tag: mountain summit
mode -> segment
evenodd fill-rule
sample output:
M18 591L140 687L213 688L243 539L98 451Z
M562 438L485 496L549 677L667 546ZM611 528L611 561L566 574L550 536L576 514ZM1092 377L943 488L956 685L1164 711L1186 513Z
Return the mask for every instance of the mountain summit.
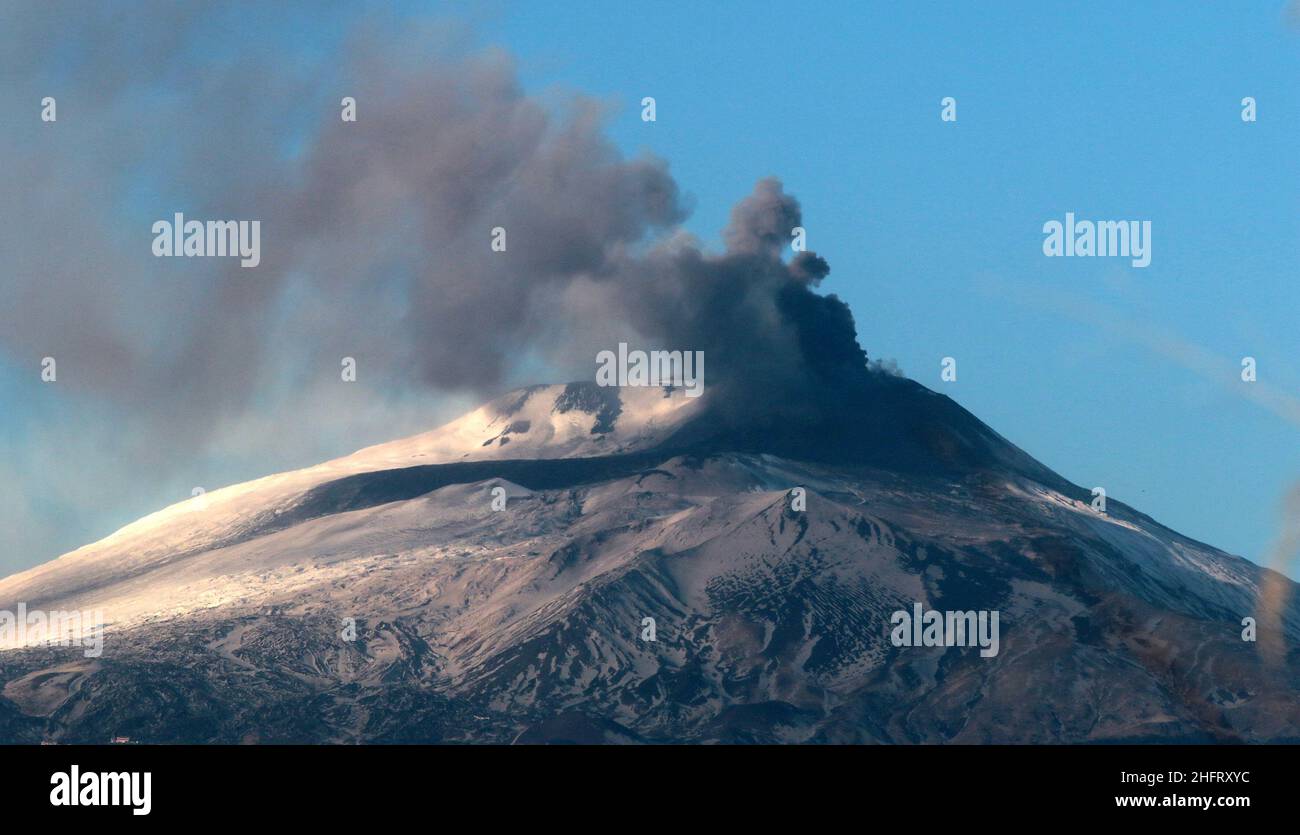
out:
M0 581L0 609L102 610L109 624L102 656L90 658L74 647L34 647L0 652L0 740L102 741L106 728L149 742L633 742L637 741L892 742L1275 741L1300 739L1297 665L1287 650L1300 636L1300 620L1289 579L1185 537L1112 499L1100 513L1085 492L1041 465L952 401L904 378L874 373L839 391L835 403L752 410L713 388L697 399L671 389L602 388L586 383L532 387L509 393L438 429L312 467L218 490L160 511L55 561ZM993 655L960 643L898 642L898 613L997 613L1000 635ZM1259 643L1242 640L1245 618L1258 621Z

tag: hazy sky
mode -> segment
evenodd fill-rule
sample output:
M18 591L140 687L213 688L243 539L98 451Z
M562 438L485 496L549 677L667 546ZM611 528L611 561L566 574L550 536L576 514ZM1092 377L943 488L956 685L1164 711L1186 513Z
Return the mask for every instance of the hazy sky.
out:
M772 174L800 201L810 246L832 264L824 288L849 302L869 356L896 359L906 374L952 397L1067 479L1125 501L1185 534L1261 562L1281 532L1283 496L1300 481L1300 165L1300 31L1278 3L907 4L871 3L535 3L355 4L180 6L0 4L0 152L7 158L0 231L0 573L41 562L189 494L333 456L442 423L479 399L479 393L438 391L419 380L359 374L355 387L336 385L341 344L315 367L300 345L336 347L314 329L330 305L354 305L368 317L407 309L400 282L356 286L297 280L314 266L300 255L290 265L269 227L277 212L331 211L321 184L364 164L336 137L339 96L357 94L361 125L383 97L387 115L415 120L455 105L388 68L495 49L511 57L531 107L570 112L575 91L601 105L605 132L631 161L647 150L665 162L691 211L684 228L717 245L733 204ZM182 209L202 217L263 217L267 272L151 257L149 225ZM1042 224L1069 211L1081 218L1152 221L1152 265L1134 270L1126 259L1044 258ZM405 270L411 251L449 258L419 230L402 230L402 205L370 218L363 271ZM552 357L512 357L500 386L569 375ZM58 383L40 382L40 358L49 354L88 359L60 364ZM369 177L350 193L380 201L401 189ZM322 274L351 265L321 242ZM57 96L58 122L40 123L40 98ZM1258 383L1239 380L1241 357L1257 358ZM939 381L943 356L958 359L958 381ZM942 97L957 99L957 122L939 120ZM656 97L657 121L640 120L641 97ZM1258 121L1240 120L1242 97L1258 100Z

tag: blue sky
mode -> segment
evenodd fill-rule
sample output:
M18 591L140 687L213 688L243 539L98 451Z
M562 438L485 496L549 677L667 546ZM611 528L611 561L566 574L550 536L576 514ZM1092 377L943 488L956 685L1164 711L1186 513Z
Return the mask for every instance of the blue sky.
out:
M841 3L531 3L404 4L384 16L460 20L462 48L501 47L515 56L525 88L544 98L580 91L609 105L607 132L629 156L648 151L664 158L695 208L686 227L714 243L732 206L762 177L775 174L802 203L810 246L832 264L824 289L844 297L855 313L861 343L872 357L896 360L907 375L952 397L1030 453L1077 484L1097 486L1187 535L1264 563L1281 531L1283 496L1300 481L1300 427L1293 406L1300 394L1300 270L1300 177L1296 141L1300 134L1300 29L1286 23L1282 3L907 4ZM211 447L143 481L97 461L104 442L60 438L65 457L32 452L70 401L31 386L30 357L0 356L0 473L8 478L6 528L38 519L39 534L12 537L3 567L30 566L188 494L190 484L221 485L320 460L449 418L467 404L460 398L424 400L389 420L373 416L363 431L321 430L310 444L266 452ZM195 65L236 60L251 47L317 74L320 97L330 99L331 53L370 9L341 3L298 15L249 6L230 13L192 48ZM1081 218L1151 220L1154 258L1147 269L1132 269L1126 259L1049 259L1042 256L1042 224L1071 211ZM52 468L87 470L83 487L46 487L40 477ZM1238 379L1238 361L1249 354L1258 360L1258 390ZM940 99L957 98L958 122L940 121ZM656 97L657 122L641 122L638 101ZM943 356L958 360L957 382L938 379ZM1257 98L1258 122L1240 120L1242 97ZM169 100L155 91L149 105L165 109ZM311 121L296 109L284 119Z

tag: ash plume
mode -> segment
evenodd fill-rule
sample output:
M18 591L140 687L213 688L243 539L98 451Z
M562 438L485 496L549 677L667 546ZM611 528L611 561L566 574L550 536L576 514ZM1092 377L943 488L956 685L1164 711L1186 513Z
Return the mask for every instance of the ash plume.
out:
M648 155L626 160L602 133L603 108L578 96L561 113L522 91L510 59L501 53L450 55L373 31L347 42L342 77L327 91L254 51L237 64L206 68L202 86L183 39L204 31L203 8L164 5L156 40L175 46L123 54L132 43L152 39L105 11L71 15L72 5L8 11L11 32L58 31L73 44L102 37L75 76L84 87L63 91L43 57L5 48L7 73L21 80L7 97L12 108L42 92L64 92L58 124L6 129L4 152L54 174L22 177L0 207L5 249L18 255L4 282L16 303L5 308L0 344L10 356L56 355L71 387L117 403L148 402L161 430L182 425L189 444L224 415L250 406L264 387L291 385L349 355L389 383L489 394L506 385L524 358L563 361L598 346L584 339L594 319L602 336L707 352L711 382L732 386L750 378L770 391L860 368L865 363L846 305L814 292L829 266L812 252L785 259L801 208L775 179L764 179L734 209L723 254L709 254L679 231L688 210L665 162ZM197 218L259 218L263 229L263 264L251 274L218 259L160 260L149 257L148 223L175 211ZM77 188L94 170L138 172L98 189ZM358 121L340 120L336 89L358 100ZM595 286L599 310L570 304L585 286ZM506 251L489 247L493 229L505 229ZM167 99L165 114L140 104L152 97Z

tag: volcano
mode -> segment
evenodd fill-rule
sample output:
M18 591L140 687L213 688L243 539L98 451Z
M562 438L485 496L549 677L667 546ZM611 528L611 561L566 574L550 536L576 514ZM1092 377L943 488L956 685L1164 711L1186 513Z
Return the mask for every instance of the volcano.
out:
M834 397L834 406L738 422L745 403L720 403L725 387L692 399L679 389L551 385L515 390L434 431L366 449L325 464L225 488L162 510L57 560L0 581L0 609L103 610L108 624L99 658L67 646L11 647L0 653L0 741L100 742L119 734L144 742L241 743L555 742L892 743L1273 742L1300 740L1299 613L1290 579L1180 535L1113 498L1099 512L1091 496L1017 448L953 401L905 378L874 372ZM992 656L969 646L898 646L890 640L892 614L920 609L999 613L1000 643ZM1258 641L1242 639L1247 618L1258 624Z

